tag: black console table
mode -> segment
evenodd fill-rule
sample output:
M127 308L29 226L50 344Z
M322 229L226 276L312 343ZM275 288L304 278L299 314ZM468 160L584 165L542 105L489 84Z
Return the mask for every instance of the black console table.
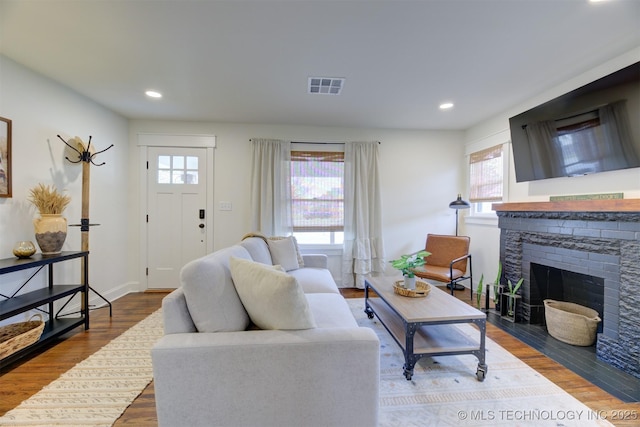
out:
M1 360L0 367L7 365L42 346L48 341L84 324L84 330L89 330L88 277L88 251L75 252L71 251L64 251L58 255L50 256L34 255L30 258L22 259L14 258L0 259L0 275L3 275L27 269L36 269L26 282L10 295L5 294L3 283L0 281L0 297L6 298L0 301L0 320L7 319L29 310L36 309L48 315L44 329L39 341ZM83 284L54 284L54 264L78 258L83 258ZM54 301L67 297L71 297L81 291L82 302L79 317L71 318L59 318L54 313ZM32 291L21 293L26 284L46 266L48 270L48 286ZM38 308L48 304L48 309Z

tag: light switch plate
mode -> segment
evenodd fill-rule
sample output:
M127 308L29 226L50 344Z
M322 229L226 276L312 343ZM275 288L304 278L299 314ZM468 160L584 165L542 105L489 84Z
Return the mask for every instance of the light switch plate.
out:
M219 204L219 210L222 211L231 211L232 209L232 203L229 201L220 201Z

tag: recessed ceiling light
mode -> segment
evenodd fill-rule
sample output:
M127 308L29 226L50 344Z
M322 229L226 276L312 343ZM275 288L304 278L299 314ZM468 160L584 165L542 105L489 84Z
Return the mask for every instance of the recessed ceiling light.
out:
M445 110L453 108L454 104L450 102L447 102L440 104L439 108L442 110Z
M335 95L339 95L344 85L345 80L344 78L326 77L308 77L308 93L313 94Z
M152 90L148 90L144 93L149 97L154 98L162 98L162 94L156 91Z

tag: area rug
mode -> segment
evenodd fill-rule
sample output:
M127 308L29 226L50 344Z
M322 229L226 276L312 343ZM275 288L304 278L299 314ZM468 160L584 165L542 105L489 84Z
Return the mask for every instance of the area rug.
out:
M591 410L488 338L486 347L487 377L482 383L476 379L477 360L473 355L445 356L421 359L417 364L411 382L405 379L402 368L404 360L399 347L377 319L368 319L364 312L364 299L347 299L349 305L360 326L371 327L377 334L381 341L380 427L475 426L611 426L600 414ZM162 334L162 316L158 310L64 374L39 392L0 418L0 426L111 426L152 380L150 348ZM472 336L478 335L470 325L459 325L462 331Z
M40 391L0 418L0 426L111 426L125 410L152 380L151 347L163 334L161 309L141 321L110 342L95 353L76 365Z
M419 360L415 367L412 379L408 382L403 375L404 358L397 344L377 319L368 319L364 311L364 299L348 299L348 303L359 325L372 328L377 334L381 343L380 427L431 426L610 426L604 414L593 411L490 339L486 339L486 362L489 368L485 379L482 383L476 379L477 358L472 355L426 357ZM479 334L471 325L463 324L456 327L477 341Z

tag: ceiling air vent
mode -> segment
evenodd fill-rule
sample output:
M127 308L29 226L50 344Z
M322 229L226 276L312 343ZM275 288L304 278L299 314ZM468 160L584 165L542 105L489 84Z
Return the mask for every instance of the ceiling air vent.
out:
M339 95L343 89L345 78L319 77L310 77L308 80L308 93L313 94Z

